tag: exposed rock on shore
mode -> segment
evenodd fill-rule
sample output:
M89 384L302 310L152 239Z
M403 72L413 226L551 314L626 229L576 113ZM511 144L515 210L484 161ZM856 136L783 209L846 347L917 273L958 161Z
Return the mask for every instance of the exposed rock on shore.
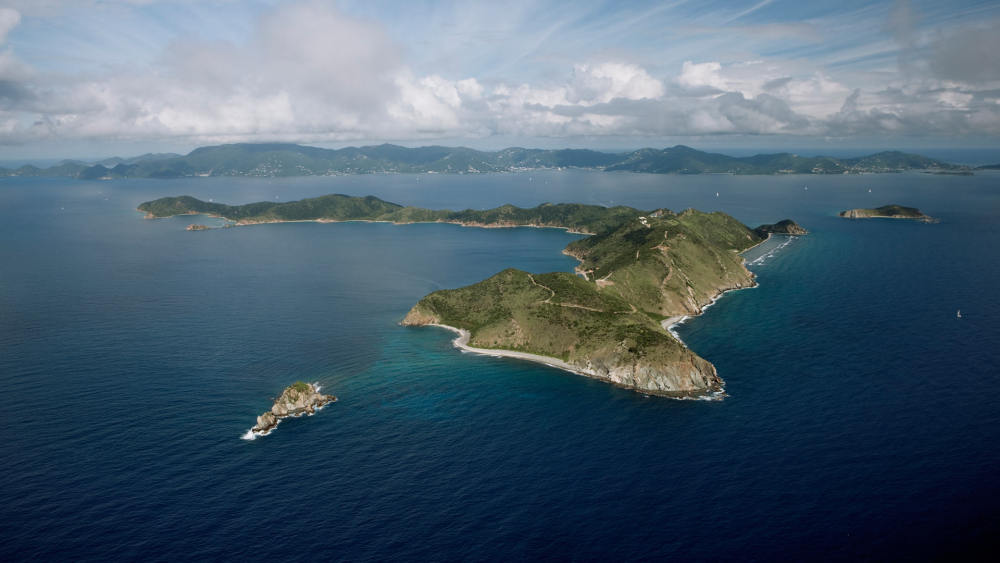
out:
M251 429L252 433L258 435L267 435L277 426L281 419L313 414L319 409L329 403L337 401L336 397L332 395L320 394L318 385L301 382L296 382L286 388L279 397L275 400L271 409L258 416L256 425Z
M790 219L786 219L773 224L762 225L754 229L757 234L764 237L770 234L776 234L800 236L808 234L808 231Z

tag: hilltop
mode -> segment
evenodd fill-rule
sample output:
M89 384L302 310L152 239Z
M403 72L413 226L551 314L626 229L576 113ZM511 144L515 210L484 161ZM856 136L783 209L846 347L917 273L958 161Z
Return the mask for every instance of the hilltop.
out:
M707 152L680 145L663 149L646 148L624 153L609 153L580 149L531 149L515 147L496 151L482 151L461 147L432 146L411 148L388 144L330 149L283 143L245 143L200 147L185 155L149 154L129 159L111 158L92 165L77 161L66 161L46 169L30 166L13 169L0 168L0 176L58 176L92 180L124 178L169 178L203 176L279 177L379 173L442 173L459 174L571 168L668 174L724 173L729 174L829 174L898 172L907 170L952 171L969 172L969 168L917 155L891 151L856 158L806 157L788 153L762 154L743 158Z

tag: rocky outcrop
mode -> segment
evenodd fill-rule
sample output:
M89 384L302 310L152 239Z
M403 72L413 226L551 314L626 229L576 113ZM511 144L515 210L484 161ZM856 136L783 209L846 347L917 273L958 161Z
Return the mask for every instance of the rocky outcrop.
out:
M799 236L808 234L808 231L790 219L786 219L773 224L762 225L753 230L760 236L765 237L770 234L792 235Z
M191 224L186 227L187 232L188 231L189 231L209 230L211 227L205 225L199 224Z
M596 355L588 360L584 366L578 366L578 372L584 375L609 382L618 386L648 394L675 397L698 396L722 391L724 382L718 375L714 365L691 352L683 358L673 362L653 362L627 355L614 355L607 357Z
M270 410L257 417L257 424L250 430L254 435L267 435L277 426L281 419L313 414L319 409L329 403L337 401L336 397L332 395L321 394L319 386L315 384L296 382L286 388L274 402Z
M412 308L400 323L403 326L424 326L436 324L440 324L440 319L430 311L428 311L419 303Z

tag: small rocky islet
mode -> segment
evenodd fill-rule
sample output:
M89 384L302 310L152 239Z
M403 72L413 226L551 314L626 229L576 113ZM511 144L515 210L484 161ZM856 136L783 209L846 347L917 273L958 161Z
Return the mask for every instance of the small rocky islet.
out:
M855 219L878 218L907 219L930 223L938 222L938 220L921 212L918 208L908 207L895 204L891 204L875 208L863 208L851 209L840 212L839 216L843 218Z
M251 434L263 436L269 434L283 418L311 415L324 406L337 400L336 396L320 393L320 387L316 384L298 381L288 386L274 402L271 409L257 417L256 425L250 429Z

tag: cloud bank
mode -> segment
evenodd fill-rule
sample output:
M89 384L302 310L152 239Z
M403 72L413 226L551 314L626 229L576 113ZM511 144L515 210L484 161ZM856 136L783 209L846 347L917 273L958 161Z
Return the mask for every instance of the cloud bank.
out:
M377 22L348 15L325 3L309 2L279 6L261 15L245 42L181 39L168 45L155 65L142 68L111 68L91 77L38 71L19 59L9 39L23 18L18 10L0 7L0 144L42 143L59 139L182 140L193 143L276 140L307 142L362 142L380 139L422 140L468 138L673 137L715 135L780 135L846 138L858 136L997 136L1000 132L1000 74L998 22L988 21L940 33L919 33L912 9L895 10L887 23L899 60L897 72L845 75L804 60L751 55L741 60L701 60L693 57L659 76L625 56L611 54L566 65L564 71L530 83L418 73L407 64L407 51ZM740 18L767 7L762 1Z

